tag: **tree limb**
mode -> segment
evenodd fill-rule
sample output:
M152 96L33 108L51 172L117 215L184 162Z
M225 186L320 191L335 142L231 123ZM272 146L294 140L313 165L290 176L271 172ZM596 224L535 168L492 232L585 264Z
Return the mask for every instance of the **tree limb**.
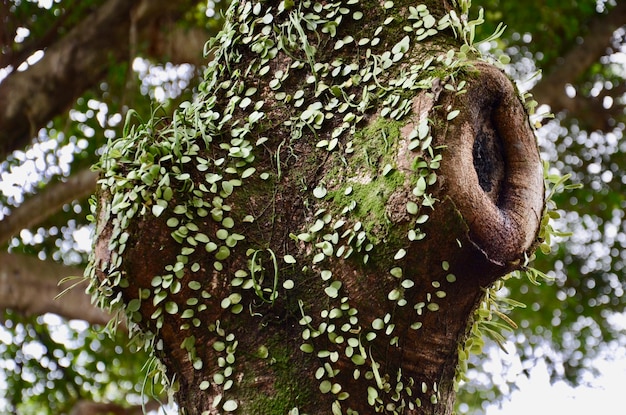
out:
M104 76L110 63L121 60L128 52L127 36L130 24L130 14L133 3L125 0L109 0L56 43L46 50L44 57L37 63L24 71L11 73L0 85L0 158L4 158L10 152L21 147L25 147L38 129L56 115L64 111L88 88Z
M41 315L49 312L57 314L67 319L81 319L93 324L105 325L110 319L110 315L91 304L90 298L86 293L81 285L65 292L60 299L54 298L73 283L58 285L61 279L68 276L83 276L82 268L65 266L53 261L41 261L31 256L5 253L0 253L0 309L11 309L26 315Z
M108 0L69 32L46 50L43 58L25 71L14 71L0 83L0 159L4 159L10 152L28 145L38 129L43 127L50 119L68 109L78 97L104 77L112 64L131 59L131 47L140 41L160 39L155 30L161 30L165 20L179 18L183 11L188 9L196 1L173 2L162 0L131 2L124 0ZM183 52L191 50L202 51L197 45L198 34L194 34L188 48L177 44L169 49ZM155 50L161 50L165 47L156 47ZM196 57L193 62L201 61ZM181 56L190 56L188 52Z
M61 14L50 27L47 27L45 32L41 37L30 39L30 37L20 45L21 47L14 51L7 47L8 52L0 56L0 67L4 68L10 66L17 68L31 56L35 51L46 49L58 36L59 30L72 14L73 10L77 8L75 3L69 6L69 12L66 7L65 13ZM3 44L11 45L8 37L3 40ZM16 22L15 27L20 25ZM10 15L7 9L6 13Z
M574 98L569 98L565 93L566 84L575 84L577 79L606 53L615 30L626 23L626 2L619 2L606 14L600 15L590 23L588 34L583 38L583 42L572 48L558 63L551 72L544 74L540 82L536 84L532 91L538 102L549 105L554 112L567 111L577 118L584 120L596 128L600 128L598 121L606 122L607 115L601 100L588 98L580 95Z
M81 199L89 195L95 190L98 173L86 169L69 177L66 181L54 184L46 188L41 192L28 199L11 213L11 215L0 221L0 245L4 244L13 236L17 234L23 229L31 227L42 222L59 211L62 206L75 200Z

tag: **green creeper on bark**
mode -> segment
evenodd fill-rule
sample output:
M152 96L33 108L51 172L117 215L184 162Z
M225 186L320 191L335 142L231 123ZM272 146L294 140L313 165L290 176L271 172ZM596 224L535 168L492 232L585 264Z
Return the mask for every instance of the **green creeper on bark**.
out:
M493 297L504 275L524 268L549 229L545 210L542 165L523 100L500 68L482 61L473 43L474 27L481 19L468 20L469 1L387 1L349 0L332 2L233 1L222 33L210 44L214 54L194 102L185 102L170 120L159 116L159 111L137 123L131 112L122 137L110 143L99 166L102 172L94 207L97 229L93 260L87 272L95 300L125 317L137 346L152 349L162 368L155 376L169 385L183 414L450 414L468 354L480 348L482 331L500 311Z

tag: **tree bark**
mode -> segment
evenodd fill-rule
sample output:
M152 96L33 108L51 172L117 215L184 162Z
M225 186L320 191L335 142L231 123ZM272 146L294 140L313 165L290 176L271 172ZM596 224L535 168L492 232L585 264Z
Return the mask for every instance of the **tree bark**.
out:
M460 351L464 350L486 289L505 273L520 268L535 246L543 210L543 178L536 142L525 110L512 85L499 69L467 58L446 19L453 7L445 1L428 1L416 8L411 1L381 2L364 0L338 4L236 1L197 101L186 105L171 123L140 125L125 138L111 144L103 165L94 260L88 272L103 304L124 305L130 320L149 337L177 391L176 400L187 414L339 414L452 414ZM459 35L464 30L460 19L454 28Z

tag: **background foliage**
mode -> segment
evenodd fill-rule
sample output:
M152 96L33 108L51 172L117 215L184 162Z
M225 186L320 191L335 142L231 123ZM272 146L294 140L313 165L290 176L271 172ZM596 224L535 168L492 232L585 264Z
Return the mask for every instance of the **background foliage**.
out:
M542 156L563 174L572 174L572 182L582 184L582 188L557 195L556 202L562 212L559 229L571 232L572 236L556 244L551 255L540 255L534 265L548 272L555 280L537 287L524 280L513 280L507 283L512 297L524 302L528 307L515 310L511 316L520 326L511 338L527 372L541 360L547 361L552 380L562 379L575 384L582 382L595 370L590 363L599 356L609 355L626 343L624 325L618 323L616 315L624 312L624 269L626 237L623 221L624 211L624 173L626 145L623 137L625 117L624 112L624 27L621 26L605 39L603 48L596 50L590 66L579 69L565 80L561 93L568 101L576 101L566 109L554 104L550 110L556 115L538 130ZM613 2L595 1L529 1L522 3L491 0L473 2L485 8L486 23L480 28L489 34L501 20L509 26L500 42L492 45L494 54L504 53L511 57L509 71L522 89L529 89L541 103L543 82L552 73L567 73L562 68L570 63L566 58L582 45L592 43L606 15L619 13ZM474 393L482 389L482 399L492 399L494 395L515 385L515 378L504 375L511 383L494 390L491 383L486 389L470 384L466 392ZM539 69L543 76L535 76ZM621 24L626 23L622 14Z
M510 349L519 355L526 370L534 367L540 359L547 362L553 378L577 383L589 376L589 361L626 343L624 327L615 323L615 316L624 312L624 263L626 259L626 230L623 224L626 144L623 138L626 59L624 55L626 8L608 0L527 0L523 2L492 0L474 0L472 12L474 18L482 6L486 22L480 28L476 38L486 38L502 21L508 25L503 37L484 46L494 56L506 54L512 59L507 69L522 91L531 91L540 102L551 106L539 108L539 112L554 112L555 118L544 120L538 131L543 159L584 187L556 196L563 215L558 225L574 235L564 241L555 241L552 253L538 256L536 267L549 272L555 280L536 286L523 279L507 281L507 292L528 307L515 309L510 316L520 327L510 336ZM143 381L147 370L151 369L144 352L129 353L123 334L113 339L101 332L88 330L85 322L67 321L53 315L26 315L18 310L4 309L0 326L0 390L6 391L0 412L66 414L80 401L117 402L127 407L140 404L145 399ZM133 56L110 65L105 78L84 93L71 108L50 120L29 146L14 152L0 164L0 221L11 216L29 197L94 163L107 139L119 135L127 109L132 107L146 116L157 101L169 112L179 102L190 97L203 67L170 62L166 54L154 56L148 47L138 43ZM40 55L106 0L68 1L5 1L1 7L0 80L18 69L28 71ZM23 253L69 265L84 265L88 248L84 242L87 209L85 199L68 203L52 217L15 235L1 248L4 252ZM487 373L472 369L461 396L462 412L474 413L483 404L509 392L519 378L503 377L510 383L493 381L503 376ZM201 28L209 38L221 26L221 14L226 2L193 2L186 12L177 16L176 24L184 28ZM587 46L588 65L584 59L569 60ZM562 84L553 83L555 73ZM474 360L479 368L484 361Z

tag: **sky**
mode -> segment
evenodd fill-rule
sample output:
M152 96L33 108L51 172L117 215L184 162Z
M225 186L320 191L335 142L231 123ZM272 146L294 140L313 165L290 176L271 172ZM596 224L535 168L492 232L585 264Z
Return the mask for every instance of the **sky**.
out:
M607 346L591 364L598 371L599 376L595 377L590 373L584 377L582 384L574 387L562 381L551 384L546 364L540 361L537 366L530 370L529 377L519 376L515 377L518 390L512 391L503 401L501 406L493 405L487 408L486 415L567 415L590 415L598 412L619 415L626 413L626 353L626 348L619 345ZM522 368L521 363L515 353L508 354L497 352L488 363L494 366L486 370L499 373L507 367L512 371L520 372ZM611 323L626 334L626 312L612 316ZM510 365L501 365L505 360L509 361ZM514 350L514 345L506 348ZM607 408L611 408L610 412L605 412Z
M602 375L597 378L591 380L589 385L573 387L561 381L551 385L545 365L541 364L532 370L528 379L521 380L518 384L519 390L514 391L504 401L501 407L492 406L487 409L486 415L552 415L556 414L577 415L588 415L600 412L618 415L625 412L626 396L626 357L623 349L622 356L616 356L617 360L609 359L598 359L595 363ZM610 412L604 412L607 408L613 408Z

